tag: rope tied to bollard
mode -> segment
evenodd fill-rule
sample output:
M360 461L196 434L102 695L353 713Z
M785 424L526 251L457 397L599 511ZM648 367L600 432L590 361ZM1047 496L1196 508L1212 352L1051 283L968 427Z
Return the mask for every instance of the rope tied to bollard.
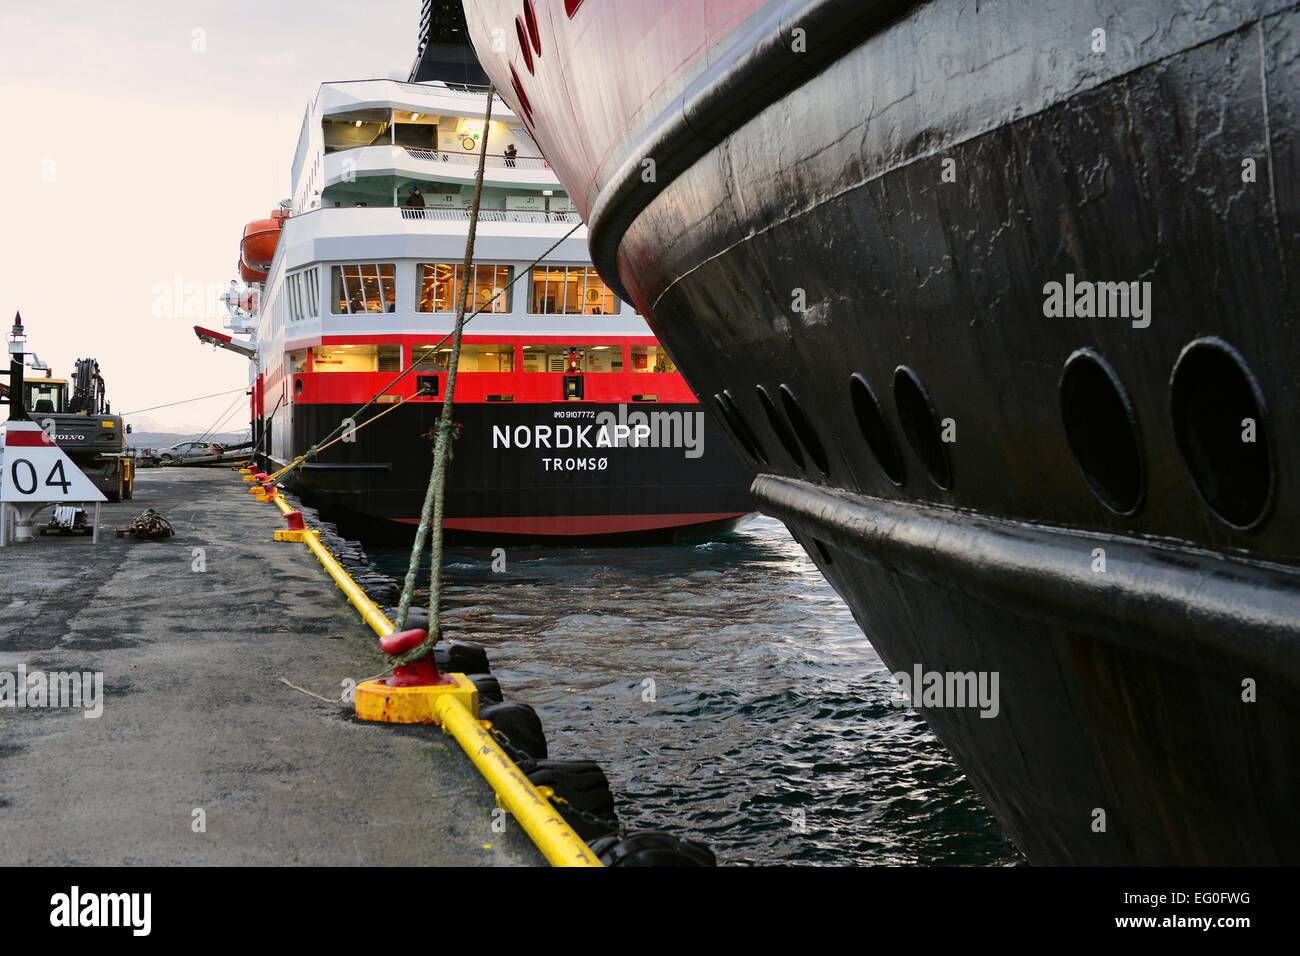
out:
M432 533L428 629L424 639L417 647L393 657L394 668L406 665L430 655L441 634L439 610L441 587L446 475L451 457L455 387L469 298L469 282L462 282L460 287L446 383L433 451L433 465L399 602L395 626L397 632L404 631L426 538ZM463 266L463 275L470 276L480 210L495 87L489 84Z

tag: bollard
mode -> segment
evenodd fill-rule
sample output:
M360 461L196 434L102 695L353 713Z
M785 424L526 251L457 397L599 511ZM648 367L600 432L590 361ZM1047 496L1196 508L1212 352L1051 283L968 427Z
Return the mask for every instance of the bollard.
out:
M301 510L290 510L283 512L288 525L287 529L274 531L274 541L303 542L307 531Z
M358 719L383 722L421 724L441 724L437 702L444 698L453 698L476 718L478 713L478 693L473 683L463 674L442 674L430 652L415 661L395 667L390 677L362 682L355 688L355 712ZM405 653L419 646L426 636L423 630L415 629L392 634L380 639L381 647L386 654L394 656Z

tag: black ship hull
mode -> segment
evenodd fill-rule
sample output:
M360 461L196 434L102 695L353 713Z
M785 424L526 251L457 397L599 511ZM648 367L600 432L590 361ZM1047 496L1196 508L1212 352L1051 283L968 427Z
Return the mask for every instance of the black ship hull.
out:
M1293 809L1300 782L1300 484L1300 240L1300 10L1289 2L1076 3L1071 0L866 4L847 2L780 3L749 49L709 67L641 142L658 161L658 182L645 183L635 162L602 190L591 216L593 259L623 284L755 465L758 506L785 521L840 593L894 672L998 673L1001 709L989 720L967 706L919 706L1020 849L1036 864L1300 863L1300 826ZM1127 309L1104 310L1074 294L1079 282L1137 282ZM790 54L790 25L808 29L802 60Z
M746 472L723 433L703 416L699 405L610 406L587 403L458 404L454 415L458 428L449 475L444 528L456 539L494 541L650 541L721 532L741 522L753 509ZM336 443L305 465L290 485L338 518L368 522L368 531L413 532L419 520L432 465L432 433L442 405L436 402L409 403L356 430L353 441ZM355 411L355 405L295 405L292 429L295 454L308 448ZM637 414L666 416L643 425Z

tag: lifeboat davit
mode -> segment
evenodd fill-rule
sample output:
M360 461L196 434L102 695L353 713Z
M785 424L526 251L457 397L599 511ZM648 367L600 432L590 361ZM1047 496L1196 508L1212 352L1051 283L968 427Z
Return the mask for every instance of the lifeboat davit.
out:
M279 239L282 223L287 216L287 212L277 208L268 219L256 220L247 224L244 229L240 245L240 259L239 270L241 278L245 283L264 282L275 254Z

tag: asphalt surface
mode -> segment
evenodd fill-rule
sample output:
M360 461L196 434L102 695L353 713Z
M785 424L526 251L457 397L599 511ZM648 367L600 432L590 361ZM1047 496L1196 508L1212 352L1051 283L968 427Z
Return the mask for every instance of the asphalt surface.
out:
M89 720L79 708L0 709L0 865L233 864L535 865L543 860L514 821L507 818L504 833L492 832L494 796L454 740L435 728L402 728L356 722L348 704L323 702L281 683L282 677L325 698L339 698L345 680L373 676L383 669L376 641L304 547L271 540L282 519L273 505L256 503L229 469L164 469L139 471L134 500L104 507L99 546L88 537L43 537L33 544L0 548L0 682L23 666L29 671L103 673L103 716ZM124 525L146 507L167 516L177 535L161 541L116 538L108 525Z

